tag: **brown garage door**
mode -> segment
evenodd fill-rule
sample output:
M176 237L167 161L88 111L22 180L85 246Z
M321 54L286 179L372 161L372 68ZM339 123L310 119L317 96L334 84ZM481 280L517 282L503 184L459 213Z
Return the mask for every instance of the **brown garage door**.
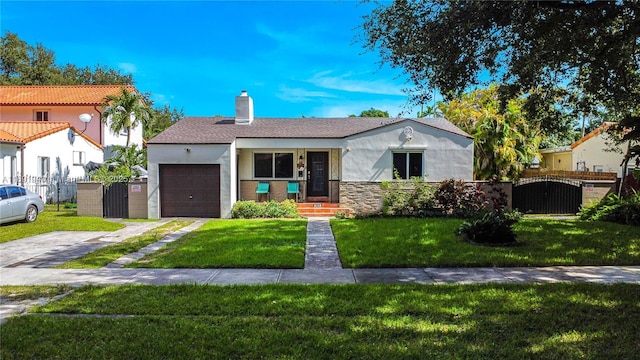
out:
M159 165L161 217L220 217L220 165L202 164L176 165Z

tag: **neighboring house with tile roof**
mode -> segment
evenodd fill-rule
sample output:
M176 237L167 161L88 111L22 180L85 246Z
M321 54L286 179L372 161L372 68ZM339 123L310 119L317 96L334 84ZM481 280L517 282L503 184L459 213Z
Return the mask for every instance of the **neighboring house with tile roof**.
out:
M111 145L126 145L126 134L114 134L110 129L107 123L101 120L104 111L102 104L105 97L109 95L118 95L123 85L69 85L67 86L0 86L0 122L66 122L87 135L97 143L104 147L106 159L111 156ZM131 129L131 144L136 144L142 149L142 126ZM92 121L86 125L79 119L79 115L87 113L93 116ZM139 92L132 86L123 86L130 91Z
M287 198L288 183L298 183L302 201L336 203L355 212L375 211L381 207L381 183L394 179L394 167L403 179L418 177L430 182L437 182L449 178L473 180L473 138L446 120L438 118L407 119L403 118L253 118L253 101L244 91L236 100L236 117L186 117L147 142L148 160L148 213L151 218L174 216L229 217L233 204L238 200L255 200L258 182L269 183L269 198L280 201Z
M101 162L103 158L103 150L101 145L87 135L83 134L67 122L13 122L1 121L0 126L0 183L33 183L37 178L39 183L47 183L57 172L56 162L59 158L63 171L68 167L70 179L85 176L84 166L88 161Z
M622 169L621 164L624 157L623 151L626 150L626 143L618 146L614 145L612 140L606 130L615 123L610 122L606 122L569 146L539 150L543 156L541 167L550 170L573 171L585 171L617 173L619 179L622 175Z

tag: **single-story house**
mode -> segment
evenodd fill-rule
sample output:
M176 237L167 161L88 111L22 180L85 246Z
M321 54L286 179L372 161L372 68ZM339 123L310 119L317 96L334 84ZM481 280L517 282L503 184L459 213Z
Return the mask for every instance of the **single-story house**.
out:
M543 156L541 167L548 170L575 171L585 171L617 173L618 178L622 177L622 169L621 164L624 157L623 151L626 150L626 143L616 147L606 130L615 123L606 122L569 146L539 150Z
M0 182L17 184L32 183L48 183L57 175L69 178L74 178L86 176L84 166L90 161L101 161L103 157L103 150L101 145L66 122L10 122L2 121L0 125ZM60 164L60 169L56 168L58 160Z
M437 118L254 118L252 98L244 91L236 99L236 117L186 117L147 142L148 158L148 210L150 218L175 216L198 217L229 217L233 205L237 200L274 199L280 201L288 197L292 185L299 188L298 201L338 203L354 212L373 211L381 207L380 189L382 182L394 180L394 170L401 179L419 177L431 183L451 178L473 181L473 138L445 119ZM259 183L268 184L268 194L256 194Z

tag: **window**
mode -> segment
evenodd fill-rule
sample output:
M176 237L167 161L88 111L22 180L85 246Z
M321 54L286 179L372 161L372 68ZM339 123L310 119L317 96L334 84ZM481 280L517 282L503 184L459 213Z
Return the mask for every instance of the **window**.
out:
M34 113L34 117L36 121L48 121L48 111L38 110L37 109Z
M254 176L257 178L293 178L294 170L294 164L293 153L254 153Z
M393 152L393 161L394 173L398 172L397 173L400 179L409 179L413 177L418 177L422 178L423 174L423 156L422 152Z
M0 187L0 200L9 198L8 197L7 188L5 187Z
M22 196L26 196L26 192L25 189L14 186L9 186L8 189L9 197L14 198L16 198Z
M73 165L84 165L85 163L85 152L79 151L73 151Z
M49 175L50 165L49 157L38 157L38 176L41 177L46 177Z

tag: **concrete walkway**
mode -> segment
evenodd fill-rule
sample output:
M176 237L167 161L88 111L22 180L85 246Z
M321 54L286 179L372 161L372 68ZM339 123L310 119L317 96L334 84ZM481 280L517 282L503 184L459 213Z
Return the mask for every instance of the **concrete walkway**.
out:
M126 228L112 233L94 232L56 232L0 244L0 285L35 285L58 284L80 285L87 284L163 284L186 283L226 285L238 284L298 283L303 284L326 283L333 284L368 283L413 283L417 284L478 283L494 282L515 283L531 282L538 283L557 282L640 283L640 266L568 266L504 268L423 268L343 269L340 261L328 218L310 218L308 222L305 269L128 269L122 267L200 227L208 219L199 219L192 224L135 253L126 255L102 269L51 269L55 265L83 255L97 246L101 247L141 233L169 221L165 219L159 222L128 223Z
M104 285L143 284L157 285L187 283L220 285L239 284L270 284L277 283L300 284L371 284L380 283L403 284L444 284L499 283L548 283L563 282L626 283L640 284L640 266L575 266L480 268L423 268L343 269L339 258L335 240L331 231L328 218L310 218L308 222L305 261L305 269L136 269L123 267L198 228L209 219L198 219L193 223L134 253L126 255L101 269L56 269L50 268L66 261L82 256L91 251L139 234L170 221L166 219L156 222L127 223L124 229L109 233L101 232L55 232L0 244L0 285L52 285L63 284L78 286L89 284ZM9 316L23 312L33 305L44 303L52 299L39 299L0 304L0 324Z
M485 283L490 282L512 283L531 282L535 283L564 282L631 283L640 284L640 266L565 266L506 268L453 268L343 269L340 260L328 218L310 218L307 227L307 246L304 269L126 269L122 267L200 227L208 219L198 219L192 224L135 253L126 255L101 269L51 269L55 265L83 255L96 249L144 232L169 221L165 219L159 222L127 223L127 228L109 233L99 232L55 232L0 244L0 285L35 285L58 284L80 285L89 284L165 284L186 283L223 285L230 284L265 284L280 283L303 284L361 284L384 283L409 284Z

